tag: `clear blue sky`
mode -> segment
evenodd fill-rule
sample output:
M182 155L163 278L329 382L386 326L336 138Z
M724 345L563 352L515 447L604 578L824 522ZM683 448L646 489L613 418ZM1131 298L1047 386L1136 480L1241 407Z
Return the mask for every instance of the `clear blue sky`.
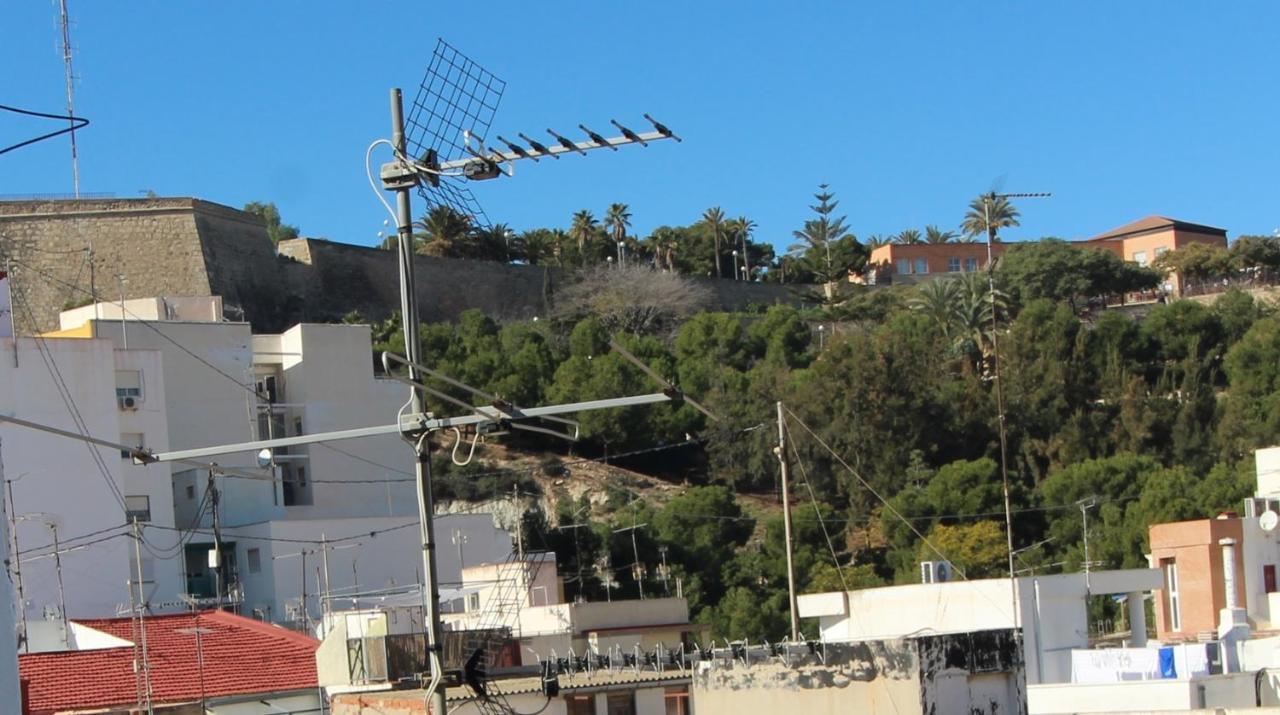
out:
M117 2L71 0L79 113L94 122L79 134L83 192L185 194L235 206L254 200L272 200L305 235L372 244L386 214L367 188L362 157L370 140L388 135L387 88L415 89L439 35L510 83L493 127L502 134L542 135L547 126L575 136L578 121L603 131L612 117L641 129L645 110L677 129L686 141L518 166L515 177L472 186L493 220L524 228L566 225L572 212L587 207L600 216L611 201L630 203L637 234L661 225L692 222L712 204L758 221L757 237L784 246L805 218L817 183L831 183L857 235L959 224L967 201L1005 175L1004 191L1054 191L1053 199L1022 203L1023 225L1007 238L1084 237L1153 213L1225 227L1232 234L1270 232L1280 225L1280 62L1276 55L1280 5L1273 2L897 2L893 3L595 2L572 3L312 2ZM55 1L0 3L0 103L56 112L65 104ZM67 141L60 139L0 156L0 195L71 191ZM48 124L0 114L0 145L45 130Z

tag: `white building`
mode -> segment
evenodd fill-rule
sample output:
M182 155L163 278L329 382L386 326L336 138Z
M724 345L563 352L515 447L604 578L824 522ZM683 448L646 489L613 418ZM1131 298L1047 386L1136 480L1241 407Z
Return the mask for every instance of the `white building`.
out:
M89 542L71 539L125 524L97 458L143 522L146 548L142 560L149 601L155 610L182 608L184 595L208 599L219 592L243 598L243 612L281 621L314 619L322 613L320 595L416 584L422 576L411 449L396 434L276 450L273 468L261 468L252 450L209 458L225 472L169 462L139 466L118 450L84 445L55 435L0 423L17 512L53 515L59 524L69 614L79 617L113 615L127 602L132 544L128 537ZM10 359L0 363L0 411L31 421L78 432L60 396L59 374L70 392L89 435L158 452L241 443L261 439L394 423L409 391L403 384L374 377L369 327L354 325L298 325L278 335L253 335L247 323L222 321L219 297L139 299L84 307L62 313L60 330L40 340L19 339L17 368ZM31 560L22 569L29 614L37 618L56 602L56 577L48 550L52 532L35 518L19 522L18 542ZM511 552L511 536L482 514L443 517L437 526L443 539L459 530L468 562L501 560ZM461 565L454 549L440 549L437 555L441 582L459 581ZM215 494L222 562L211 567ZM46 367L45 345L58 371Z
M180 568L161 559L177 543L168 466L139 466L117 449L93 445L0 422L3 461L18 553L11 561L22 598L19 620L60 619L60 602L64 597L68 617L112 616L131 599L127 582L136 572L134 545L126 525L133 516L160 529L151 529L141 552L145 593L150 600L174 600L182 590ZM0 361L0 413L72 432L82 432L113 442L167 448L166 395L159 351L145 349L121 350L105 339L21 338L5 341L5 354ZM55 528L62 549L57 559L52 552ZM57 566L61 560L61 585Z

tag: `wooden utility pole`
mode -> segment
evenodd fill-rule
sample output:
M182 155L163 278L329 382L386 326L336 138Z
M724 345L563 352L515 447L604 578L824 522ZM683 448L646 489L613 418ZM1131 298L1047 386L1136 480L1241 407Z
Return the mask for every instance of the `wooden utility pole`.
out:
M789 500L789 492L785 436L785 427L782 401L777 402L778 445L775 451L779 461L780 469L784 518L784 532L787 576L788 582L791 637L791 641L799 641L798 612L798 605L795 582L792 541L792 524Z

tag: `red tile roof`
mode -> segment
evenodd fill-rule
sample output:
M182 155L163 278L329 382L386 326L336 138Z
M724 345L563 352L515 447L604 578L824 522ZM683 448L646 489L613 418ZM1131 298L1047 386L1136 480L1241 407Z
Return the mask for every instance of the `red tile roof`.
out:
M317 687L315 652L320 642L304 634L224 612L210 610L202 613L147 617L146 622L147 649L153 704L199 701L203 671L203 693L208 697L292 691ZM140 658L141 648L117 647L105 649L24 654L19 657L21 678L28 682L31 712L37 714L138 703L141 674L134 676L135 651ZM130 618L76 620L80 624L138 644ZM199 624L203 669L199 664L194 628Z

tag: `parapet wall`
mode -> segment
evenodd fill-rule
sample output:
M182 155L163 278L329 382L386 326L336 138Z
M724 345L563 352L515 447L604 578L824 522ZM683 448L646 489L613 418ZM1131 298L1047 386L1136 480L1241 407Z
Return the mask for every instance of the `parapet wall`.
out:
M273 247L259 216L194 198L138 198L0 202L0 259L12 258L15 288L15 311L20 332L55 330L63 306L86 303L94 290L101 301L160 296L222 295L228 318L249 321L257 331L279 332L298 322L335 322L354 310L370 321L385 318L400 307L397 259L395 252L316 239L293 239ZM466 309L476 308L497 319L526 319L547 314L553 292L563 279L562 271L552 268L419 256L415 262L418 304L423 321L454 320ZM736 311L754 304L800 303L789 286L699 278L711 291L716 308Z

